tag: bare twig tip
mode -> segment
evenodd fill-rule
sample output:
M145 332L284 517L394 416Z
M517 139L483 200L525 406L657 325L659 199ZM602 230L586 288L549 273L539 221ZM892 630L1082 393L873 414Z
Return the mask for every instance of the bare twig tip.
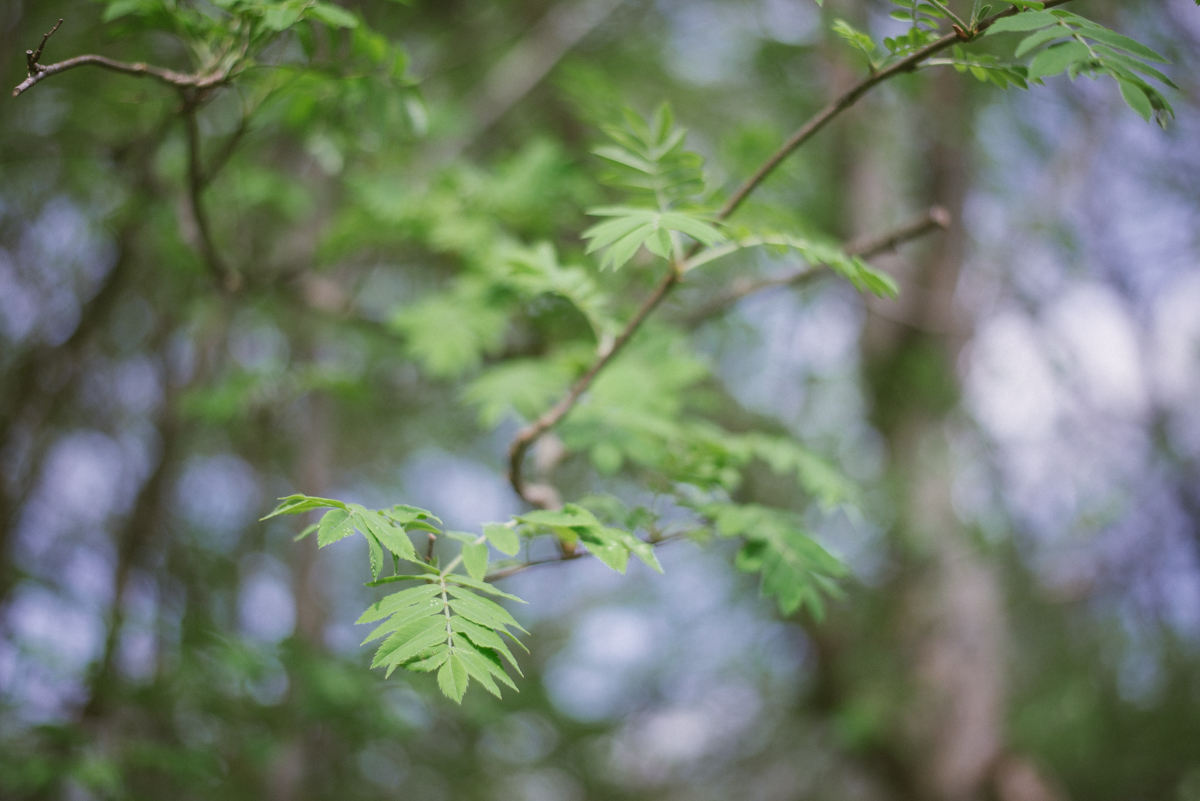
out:
M64 21L64 19L60 18L55 26L48 32L44 36L38 48L32 55L31 67L39 60L46 44L51 36L60 28Z
M941 228L946 229L952 224L952 216L948 210L941 206L933 206L929 212L929 218L937 225Z

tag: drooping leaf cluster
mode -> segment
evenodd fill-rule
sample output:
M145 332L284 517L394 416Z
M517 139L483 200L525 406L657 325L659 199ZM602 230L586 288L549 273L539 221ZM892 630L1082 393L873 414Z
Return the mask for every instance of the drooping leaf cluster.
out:
M1123 98L1130 107L1148 121L1155 117L1161 125L1173 114L1169 101L1142 76L1149 76L1172 88L1179 88L1151 63L1165 64L1167 59L1144 44L1064 9L1048 10L1032 10L999 20L987 30L987 35L1010 33L1026 34L1015 49L1017 59L1036 52L1027 71L1029 78L1038 80L1066 72L1072 80L1082 74L1096 77L1108 75L1117 81Z

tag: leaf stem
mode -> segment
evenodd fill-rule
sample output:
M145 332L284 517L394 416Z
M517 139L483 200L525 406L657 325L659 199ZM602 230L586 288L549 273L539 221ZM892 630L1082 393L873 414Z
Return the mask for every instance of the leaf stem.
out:
M451 573L463 560L463 555L460 550L460 553L449 562L442 570L443 575ZM475 545L483 544L486 540L486 535L481 535L471 544Z
M942 0L929 0L934 6L948 15L955 24L957 24L962 31L966 32L970 32L970 26L955 14L949 7L947 3L942 2Z

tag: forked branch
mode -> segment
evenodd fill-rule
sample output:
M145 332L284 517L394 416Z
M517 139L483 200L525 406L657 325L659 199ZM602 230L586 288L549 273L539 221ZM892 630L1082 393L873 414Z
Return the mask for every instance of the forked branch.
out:
M959 42L973 39L1001 18L1014 15L1021 9L1012 6L1006 10L982 20L970 31L955 31L945 35L885 69L873 73L860 81L820 110L803 125L738 188L716 215L718 220L728 219L783 161L840 114L854 105L873 88L894 77L914 70L924 61ZM625 346L651 313L659 306L681 280L681 265L673 261L667 273L610 347L602 351L589 369L582 375L557 404L532 423L519 431L509 448L509 481L515 492L525 501L537 506L542 493L530 493L521 473L524 459L534 444L568 414L597 376ZM1063 5L1071 0L1047 0L1045 8Z
M13 89L12 96L17 97L47 78L76 68L90 65L137 77L150 77L181 90L207 91L214 88L229 80L231 69L221 69L191 73L183 73L140 62L134 63L117 61L100 55L82 55L49 65L40 65L40 59L48 39L56 32L63 23L62 18L44 37L36 51L26 51L27 69L27 78Z

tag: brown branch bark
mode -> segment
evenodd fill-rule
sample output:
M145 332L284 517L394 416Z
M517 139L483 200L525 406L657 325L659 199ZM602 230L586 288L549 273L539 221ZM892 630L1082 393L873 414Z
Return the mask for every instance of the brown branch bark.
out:
M625 346L647 317L670 293L681 279L678 266L673 264L671 270L638 311L610 348L599 355L594 363L559 402L535 421L518 432L509 448L509 481L517 495L527 502L537 506L538 497L531 497L522 475L522 463L530 448L568 413L598 375ZM750 194L790 155L836 117L855 104L873 88L893 77L914 70L919 64L941 51L964 39L960 32L951 32L884 70L873 73L832 101L797 130L730 198L717 215L718 221L730 217ZM966 39L971 39L987 29L998 19L1018 13L1019 9L1014 6L982 21ZM1068 0L1048 0L1046 8L1065 4Z
M46 66L34 64L27 78L13 90L12 96L17 97L49 77L83 66L93 66L136 77L150 77L175 88L205 91L212 89L229 80L229 72L223 71L204 73L182 73L142 62L133 63L117 61L103 56L90 54L82 55Z

